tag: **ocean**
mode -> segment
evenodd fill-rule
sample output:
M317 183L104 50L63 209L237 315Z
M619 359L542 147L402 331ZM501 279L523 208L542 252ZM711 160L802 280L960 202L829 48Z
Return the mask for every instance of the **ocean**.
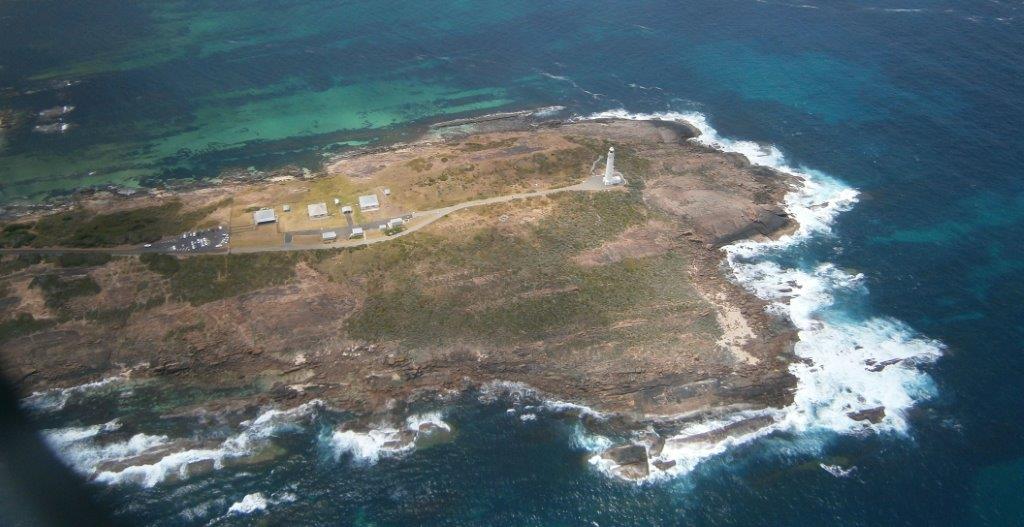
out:
M187 456L132 470L107 470L89 489L123 521L154 525L800 525L1024 525L1024 352L1024 286L1017 275L1024 267L1024 60L1024 4L1009 1L953 2L948 0L605 2L354 2L318 0L13 1L0 3L0 107L27 116L0 139L0 202L34 202L92 185L153 185L214 178L222 169L315 166L324 156L412 137L433 121L512 110L560 106L564 116L686 119L704 130L701 140L801 176L806 183L787 203L803 229L782 243L733 245L724 250L736 278L800 329L797 396L775 428L698 451L676 451L679 470L640 484L617 480L591 461L592 451L608 441L581 428L581 409L536 398L523 390L468 394L418 410L416 418L445 430L413 451L388 452L379 437L333 432L349 416L319 405L247 416L167 417L169 410L210 395L120 381L33 397L25 403L57 452L83 473L133 449L185 440L195 443ZM890 409L881 424L854 428L841 414L880 403ZM39 110L66 106L64 133L33 132ZM272 442L271 461L233 465L230 457L259 441ZM186 478L176 476L185 462L214 459L215 469ZM902 358L900 364L866 373L864 360Z

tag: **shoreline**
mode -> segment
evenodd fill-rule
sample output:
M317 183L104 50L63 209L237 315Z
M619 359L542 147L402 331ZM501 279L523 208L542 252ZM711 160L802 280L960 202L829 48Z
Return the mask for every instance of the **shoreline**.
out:
M563 112L564 108L557 105L478 115L444 121L433 122L429 119L408 123L403 128L393 131L394 139L370 146L356 146L346 151L329 155L321 160L319 168L313 169L288 163L268 170L251 170L239 167L225 169L215 176L192 179L182 182L170 179L157 186L124 186L113 184L105 184L72 188L44 197L38 201L19 199L0 204L0 221L16 221L23 218L66 211L74 207L79 201L91 199L97 196L113 199L129 200L143 198L163 199L169 196L224 187L263 184L282 177L315 179L321 175L325 166L340 159L364 156L442 140L438 134L448 131L456 136L476 133L472 131L448 130L477 124L494 126L504 122L515 122L510 126L514 129L565 123L565 119L548 119L548 116ZM411 139L399 139L412 133ZM4 132L0 128L0 139Z
M716 305L716 317L720 323L727 321L723 328L724 333L716 346L726 349L728 354L737 358L739 363L746 364L751 370L743 376L748 376L760 369L756 366L762 361L743 351L744 343L736 342L736 331L742 331L741 340L750 340L760 332L768 331L777 332L777 326L781 322L765 312L766 303L759 300L753 295L741 289L736 285L731 283L721 270L726 262L717 248L720 238L703 236L699 242L703 247L692 254L701 255L696 261L704 261L695 270L691 279L716 284L714 288L717 292L710 296L705 290L700 293L709 303ZM625 422L633 422L634 426L652 419L660 420L685 414L691 416L687 421L700 420L700 416L713 415L718 411L715 405L707 406L700 405L682 413L678 412L664 413L665 412L648 413L642 408L623 413L621 408L615 408L622 403L616 403L598 411L603 412L609 411L617 415L617 419L629 416ZM613 120L602 120L589 124L567 123L563 122L549 126L556 129L562 126L574 126L582 130L589 130L596 126L601 129L608 128L613 135L617 133L622 134L638 126L642 129L649 124L634 124ZM529 382L531 389L538 393L555 393L554 398L586 401L593 396L587 394L589 389L582 386L574 389L564 385L553 392L541 382L539 386ZM298 386L305 386L309 384L305 381L293 382L292 384L283 386L284 393L291 393L285 400L296 402L322 398L323 393L310 392L308 387L296 390ZM779 334L776 343L770 346L775 350L770 352L773 357L779 354L791 354L792 344L795 340L795 336L789 336L784 332ZM665 137L666 133L674 137L678 137L680 125L654 123L648 137ZM758 380L754 377L742 382L738 387L729 389L737 390L737 394L749 393L756 401L764 397L758 394L756 389L749 391L753 387L763 383L764 379ZM430 381L423 385L415 379L423 374L415 374L409 379L415 382L405 392L410 396L419 393L438 392L439 386L430 387ZM503 379L502 374L494 372L482 378L462 385L458 390L465 390L475 386L480 386L489 378L496 381L519 382L512 378ZM656 187L652 190L662 203L672 203L674 189ZM178 367L172 364L149 368L150 372L156 372L156 378L160 377L161 368L166 372L175 372ZM664 143L671 149L686 149L691 147L683 146L691 137L684 137L683 142L675 143L671 141ZM774 407L787 404L785 400L774 399L769 405L765 402L755 403L755 406ZM424 146L422 142L394 147L390 151L406 148L413 148ZM660 393L668 388L690 390L684 381L681 386L657 388ZM700 154L701 150L696 149L697 155L711 155L713 159L718 159L718 154L709 149L706 154ZM396 358L394 365L401 371L404 367L403 359ZM692 233L683 235L692 239L688 243L693 243L699 239ZM787 384L786 375L773 382ZM723 156L720 162L733 163ZM735 166L740 170L746 170L741 163ZM301 363L296 371L302 372L304 367ZM244 401L237 401L244 406L252 403ZM368 411L373 406L362 404ZM744 324L736 324L738 316ZM362 156L372 156L377 153L367 153ZM489 133L477 131L474 135ZM739 395L740 399L750 396ZM750 383L745 388L743 383ZM727 327L731 324L738 327ZM605 406L599 403L597 407ZM376 412L370 410L371 415ZM584 388L582 392L577 390ZM560 389L563 393L558 393Z

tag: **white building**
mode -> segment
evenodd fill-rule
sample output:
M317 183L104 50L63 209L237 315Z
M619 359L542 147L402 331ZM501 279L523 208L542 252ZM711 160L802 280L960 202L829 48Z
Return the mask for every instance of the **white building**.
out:
M336 240L338 236L335 231L327 231L322 233L322 241L327 242L331 242Z
M361 227L353 227L351 232L349 238L359 238L364 237L364 229Z
M607 159L605 171L603 178L603 185L617 185L622 183L623 179L621 175L615 172L614 165L615 152L614 147L610 147L607 155Z
M406 223L404 221L402 218L395 218L388 221L387 226L389 228L393 228L397 227L402 226Z
M354 209L350 206L346 205L346 206L341 207L341 212L344 214L352 214Z
M361 211L371 211L380 209L380 204L378 198L376 194L369 195L359 196L358 200Z
M276 214L274 210L269 208L263 208L258 210L253 213L253 219L255 224L258 225L266 223L272 223L276 221Z
M310 218L315 219L324 218L328 216L328 211L326 203L318 203L307 205L308 213Z
M291 210L291 206L287 204L286 204L282 206L283 213L284 212L290 212Z

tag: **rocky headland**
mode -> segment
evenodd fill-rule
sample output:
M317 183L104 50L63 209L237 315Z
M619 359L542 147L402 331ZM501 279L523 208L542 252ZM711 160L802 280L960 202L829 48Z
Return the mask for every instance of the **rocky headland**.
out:
M719 247L741 239L775 237L795 228L780 204L793 183L789 176L689 141L698 130L677 122L616 120L528 123L500 119L487 123L459 123L436 129L421 141L337 158L318 173L291 173L257 182L237 181L214 187L128 196L116 192L81 194L74 205L56 215L35 213L5 224L1 241L8 248L0 262L0 363L4 375L26 394L127 374L130 379L225 390L174 412L227 410L271 404L290 408L315 399L369 419L403 412L404 404L500 382L527 386L541 394L615 416L616 426L642 428L652 417L677 424L732 412L784 406L791 401L794 332L788 324L765 313L765 303L732 282ZM570 191L456 211L405 236L361 247L198 255L132 254L132 236L107 236L112 213L135 219L157 239L209 225L226 224L244 240L239 218L261 202L296 202L386 185L405 210L425 210L483 197L572 185L593 174L608 146L615 146L625 186L589 192ZM659 442L652 439L647 447L628 445L604 453L627 478L643 478ZM59 247L84 241L94 245L79 253L61 253ZM118 257L104 256L103 244L117 249Z

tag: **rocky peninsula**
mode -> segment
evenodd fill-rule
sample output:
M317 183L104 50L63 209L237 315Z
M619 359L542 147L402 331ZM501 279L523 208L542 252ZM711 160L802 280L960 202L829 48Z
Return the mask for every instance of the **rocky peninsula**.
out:
M793 182L786 175L689 141L700 132L684 123L609 119L562 122L526 122L516 115L504 119L437 126L420 141L331 159L319 172L290 171L256 182L227 182L215 187L125 196L104 191L79 196L73 207L56 214L33 214L5 224L0 235L0 363L4 375L26 395L116 376L221 391L174 412L209 411L265 405L294 407L314 399L369 419L403 413L406 403L506 382L530 387L546 397L585 406L637 428L652 418L685 421L722 413L784 406L791 401L793 328L766 313L764 303L730 281L719 247L740 239L775 237L795 227L780 205ZM251 211L288 202L303 217L308 203L353 200L358 194L388 189L382 217L409 212L411 232L366 244L321 245L316 223L286 216L273 227L251 225ZM146 251L141 244L166 243L185 231L224 228L231 233L230 252L182 254ZM627 184L612 189L552 191L578 184L594 174L610 145ZM450 211L417 225L418 211L439 210L472 200L548 190L552 193ZM646 457L633 446L606 456L627 465Z

